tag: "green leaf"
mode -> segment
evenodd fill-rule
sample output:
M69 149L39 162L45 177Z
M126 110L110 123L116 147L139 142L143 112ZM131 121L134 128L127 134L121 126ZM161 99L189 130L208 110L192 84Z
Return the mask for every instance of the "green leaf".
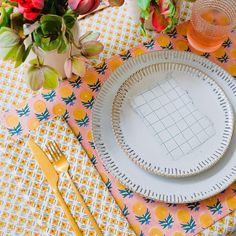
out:
M18 34L14 31L9 28L5 27L2 27L0 31L0 45L1 49L3 47L12 47L20 43L20 38Z
M10 26L10 15L11 15L13 11L13 7L9 7L7 8L1 7L0 12L0 27L9 26Z
M58 85L58 81L61 76L60 75L55 69L49 66L45 65L44 67L43 65L43 71L44 77L43 88L46 89L50 89L48 90L55 89Z
M146 20L149 18L150 14L149 10L142 10L140 14L142 18L144 18Z
M16 55L19 48L19 45L15 45L17 46L14 46L11 48L3 59L4 60L10 60L15 61L16 59Z
M73 57L71 62L72 64L72 73L77 75L81 77L84 76L86 70L85 61L81 58L77 57Z
M58 53L65 53L67 50L68 46L68 42L66 38L66 37L61 36L60 39L60 44L57 50Z
M34 91L36 91L40 89L43 85L44 78L42 68L36 65L31 65L33 66L30 66L27 72L27 78L26 76L28 86Z
M25 61L29 54L32 48L33 44L31 43L27 48L24 53L22 60L22 62L26 62Z
M63 17L65 24L68 29L72 29L72 28L74 25L77 19L76 18L73 14L66 13Z
M55 15L43 15L40 19L40 24L43 35L49 35L55 33L57 34L61 32L62 21L62 17Z
M10 17L11 19L11 27L15 30L16 30L19 35L23 35L24 31L23 29L24 21L23 15L21 13L17 12L18 13L12 13Z
M25 51L25 46L22 42L22 45L18 48L16 56L16 60L15 67L17 67L21 65L22 64Z
M151 1L152 0L138 0L138 6L143 10L147 10L149 8Z

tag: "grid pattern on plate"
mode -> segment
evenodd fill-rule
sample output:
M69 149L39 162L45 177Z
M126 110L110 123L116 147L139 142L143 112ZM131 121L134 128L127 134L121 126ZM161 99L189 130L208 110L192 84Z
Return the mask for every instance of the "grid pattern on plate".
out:
M179 158L184 155L188 154L211 138L215 133L214 126L211 120L200 112L193 102L187 91L186 91L180 87L170 73L168 73L164 81L160 82L152 89L148 90L132 99L131 104L134 109L142 119L145 124L151 131L159 143L163 146L167 153L174 159Z

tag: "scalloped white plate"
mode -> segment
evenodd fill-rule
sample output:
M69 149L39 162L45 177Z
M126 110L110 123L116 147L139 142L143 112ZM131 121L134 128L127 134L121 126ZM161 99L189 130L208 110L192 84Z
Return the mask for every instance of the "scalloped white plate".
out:
M220 192L230 185L236 178L236 136L234 131L230 144L223 157L213 166L207 170L197 175L183 178L169 178L152 174L142 169L129 159L124 151L120 147L116 141L112 128L111 118L113 101L120 87L126 79L139 70L154 64L169 62L177 63L180 61L184 64L200 70L212 79L216 81L219 86L223 89L231 103L234 110L236 109L236 81L227 73L217 65L210 62L206 59L187 52L167 51L160 51L147 54L131 59L124 64L113 73L103 86L95 102L92 117L93 124L92 125L94 140L98 152L101 156L105 168L109 171L130 189L148 198L171 203L181 203L198 201L207 198ZM137 135L143 135L137 131Z
M180 59L178 63L168 62L154 64L139 70L125 81L121 86L113 102L112 121L113 128L117 141L129 158L142 168L155 174L172 177L184 177L197 174L209 168L217 162L224 154L227 149L231 139L233 131L233 112L230 104L222 89L208 76L199 70L188 65L184 65Z

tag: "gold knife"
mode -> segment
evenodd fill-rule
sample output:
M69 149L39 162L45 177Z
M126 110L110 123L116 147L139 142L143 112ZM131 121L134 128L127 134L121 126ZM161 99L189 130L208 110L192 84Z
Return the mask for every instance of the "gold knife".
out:
M81 231L75 221L71 213L59 191L58 186L58 181L59 177L56 171L43 150L31 139L29 139L28 144L28 145L31 150L33 154L33 156L38 163L47 180L53 191L57 197L60 204L63 209L65 214L68 219L73 230L77 236L81 236L83 235Z

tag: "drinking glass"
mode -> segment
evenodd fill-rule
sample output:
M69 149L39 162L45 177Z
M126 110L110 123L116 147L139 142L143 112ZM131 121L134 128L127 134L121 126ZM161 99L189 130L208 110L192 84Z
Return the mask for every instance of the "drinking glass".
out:
M187 33L187 37L190 45L196 49L203 52L212 52L218 49L222 44L229 34L231 30L236 22L236 0L197 0L193 5L191 18Z

